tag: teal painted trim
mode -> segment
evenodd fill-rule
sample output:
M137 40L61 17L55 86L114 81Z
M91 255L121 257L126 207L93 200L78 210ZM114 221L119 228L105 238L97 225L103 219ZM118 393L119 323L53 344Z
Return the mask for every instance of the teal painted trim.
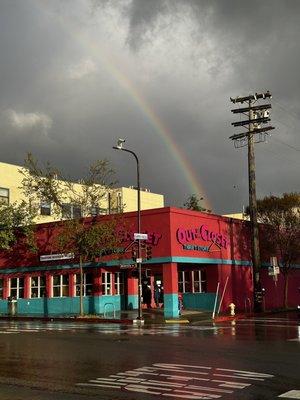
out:
M127 298L127 304L126 306L127 310L131 310L138 309L138 295L128 295Z
M185 257L159 257L143 262L144 265L154 264L173 263L187 263L210 264L218 264L233 265L250 266L252 265L250 261L237 260L217 259L207 258ZM78 269L80 264L61 264L61 265L22 267L18 268L0 269L0 274L25 273L29 272L44 271L53 271L73 269ZM108 267L119 266L120 264L124 264L128 265L132 264L131 260L115 260L105 263L85 263L82 268L91 268Z
M166 319L169 318L179 318L179 311L178 294L164 294L164 316Z
M2 314L6 315L8 312L8 301L6 300L0 300L0 314Z
M93 297L94 301L94 314L104 314L108 316L113 316L113 311L118 312L120 312L121 308L121 296L119 295L105 295L101 296L95 296Z
M209 311L213 311L216 294L217 293L184 293L183 296L183 305L184 309L196 310ZM217 302L217 310L218 308L218 300Z
M63 297L61 298L44 298L22 299L18 299L16 309L17 315L22 315L61 316L79 315L80 309L80 297ZM83 306L85 314L102 314L106 313L107 317L113 315L113 309L116 312L120 312L121 308L121 296L118 295L114 296L91 296L83 298ZM8 305L6 300L0 300L0 313L4 314L8 314Z

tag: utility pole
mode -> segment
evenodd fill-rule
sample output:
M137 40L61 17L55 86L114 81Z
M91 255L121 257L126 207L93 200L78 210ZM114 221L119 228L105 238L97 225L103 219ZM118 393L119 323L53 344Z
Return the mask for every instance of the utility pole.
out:
M266 142L267 132L275 128L269 125L265 126L271 121L269 117L270 116L269 109L271 109L271 104L267 104L255 105L259 99L263 100L271 98L271 93L268 91L264 93L257 93L245 97L229 98L234 104L238 103L242 104L245 103L249 106L232 110L233 114L243 114L247 116L247 120L231 123L235 127L240 126L246 128L245 132L233 135L229 138L234 141L235 148L240 148L248 145L248 169L249 191L249 204L251 231L251 237L252 249L251 247L253 270L253 279L254 297L253 301L254 307L254 311L259 312L262 310L262 292L260 276L260 269L261 265L259 243L259 235L257 217L256 182L254 143Z

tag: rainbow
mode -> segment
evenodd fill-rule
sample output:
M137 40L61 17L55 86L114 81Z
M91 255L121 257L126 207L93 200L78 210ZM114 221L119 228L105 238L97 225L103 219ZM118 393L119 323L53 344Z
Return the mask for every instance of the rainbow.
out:
M70 37L74 38L96 58L106 70L117 82L129 96L136 106L148 121L162 140L166 147L178 164L183 175L190 189L189 195L194 194L200 197L205 196L203 201L205 208L212 209L211 204L205 193L205 191L198 178L190 162L182 150L178 146L173 138L169 128L163 122L151 107L145 98L141 94L129 79L120 69L109 53L95 41L82 32L78 32L73 28L72 23L59 15L55 14L56 19L60 22L61 27ZM45 10L47 6L45 2L38 2L37 6L43 9L44 12L50 12L49 9ZM51 13L52 18L55 15Z

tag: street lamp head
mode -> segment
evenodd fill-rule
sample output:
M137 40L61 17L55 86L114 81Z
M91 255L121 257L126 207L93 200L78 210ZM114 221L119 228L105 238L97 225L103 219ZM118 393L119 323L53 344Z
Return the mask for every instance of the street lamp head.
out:
M123 147L123 143L125 143L125 139L119 138L117 142L117 147L116 145L117 149L123 150L122 149Z

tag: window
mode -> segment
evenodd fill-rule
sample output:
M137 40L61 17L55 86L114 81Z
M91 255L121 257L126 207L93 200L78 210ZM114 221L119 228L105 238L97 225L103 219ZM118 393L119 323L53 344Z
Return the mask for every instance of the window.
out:
M100 206L95 206L91 207L91 212L90 210L91 216L95 216L100 215L107 214L107 209L99 207Z
M182 293L190 292L190 271L179 271L178 274L178 290L181 294Z
M102 294L105 295L110 295L112 294L112 290L111 279L112 274L108 272L104 272L103 274L102 272Z
M193 292L196 293L201 293L206 292L206 271L204 270L194 270L196 271L192 271L193 288Z
M25 297L24 296L24 278L11 278L10 281L10 296L16 298L16 299Z
M54 276L53 277L53 297L67 297L69 294L69 276L67 275L56 275Z
M46 282L45 277L39 276L35 276L37 277L31 277L31 286L30 297L33 298L40 298L45 296L46 294Z
M76 205L72 205L72 217L75 218L81 218L82 216L81 206Z
M45 202L41 202L40 209L40 214L46 216L50 216L51 214L51 203L44 201Z
M62 218L71 218L71 204L65 203L63 204L62 205Z
M83 276L83 296L90 296L92 295L93 285L93 277L92 273L84 273ZM80 296L80 274L76 274L75 277L75 287L76 289L75 294L76 296Z
M2 278L0 278L0 299L3 299L3 293L4 279Z
M80 218L82 217L82 213L81 206L79 205L74 205L69 203L66 203L62 204L62 218Z
M114 275L114 280L115 294L119 295L124 294L124 274L121 272L116 272Z
M4 188L0 188L0 202L1 204L5 204L8 205L9 203L9 189Z

